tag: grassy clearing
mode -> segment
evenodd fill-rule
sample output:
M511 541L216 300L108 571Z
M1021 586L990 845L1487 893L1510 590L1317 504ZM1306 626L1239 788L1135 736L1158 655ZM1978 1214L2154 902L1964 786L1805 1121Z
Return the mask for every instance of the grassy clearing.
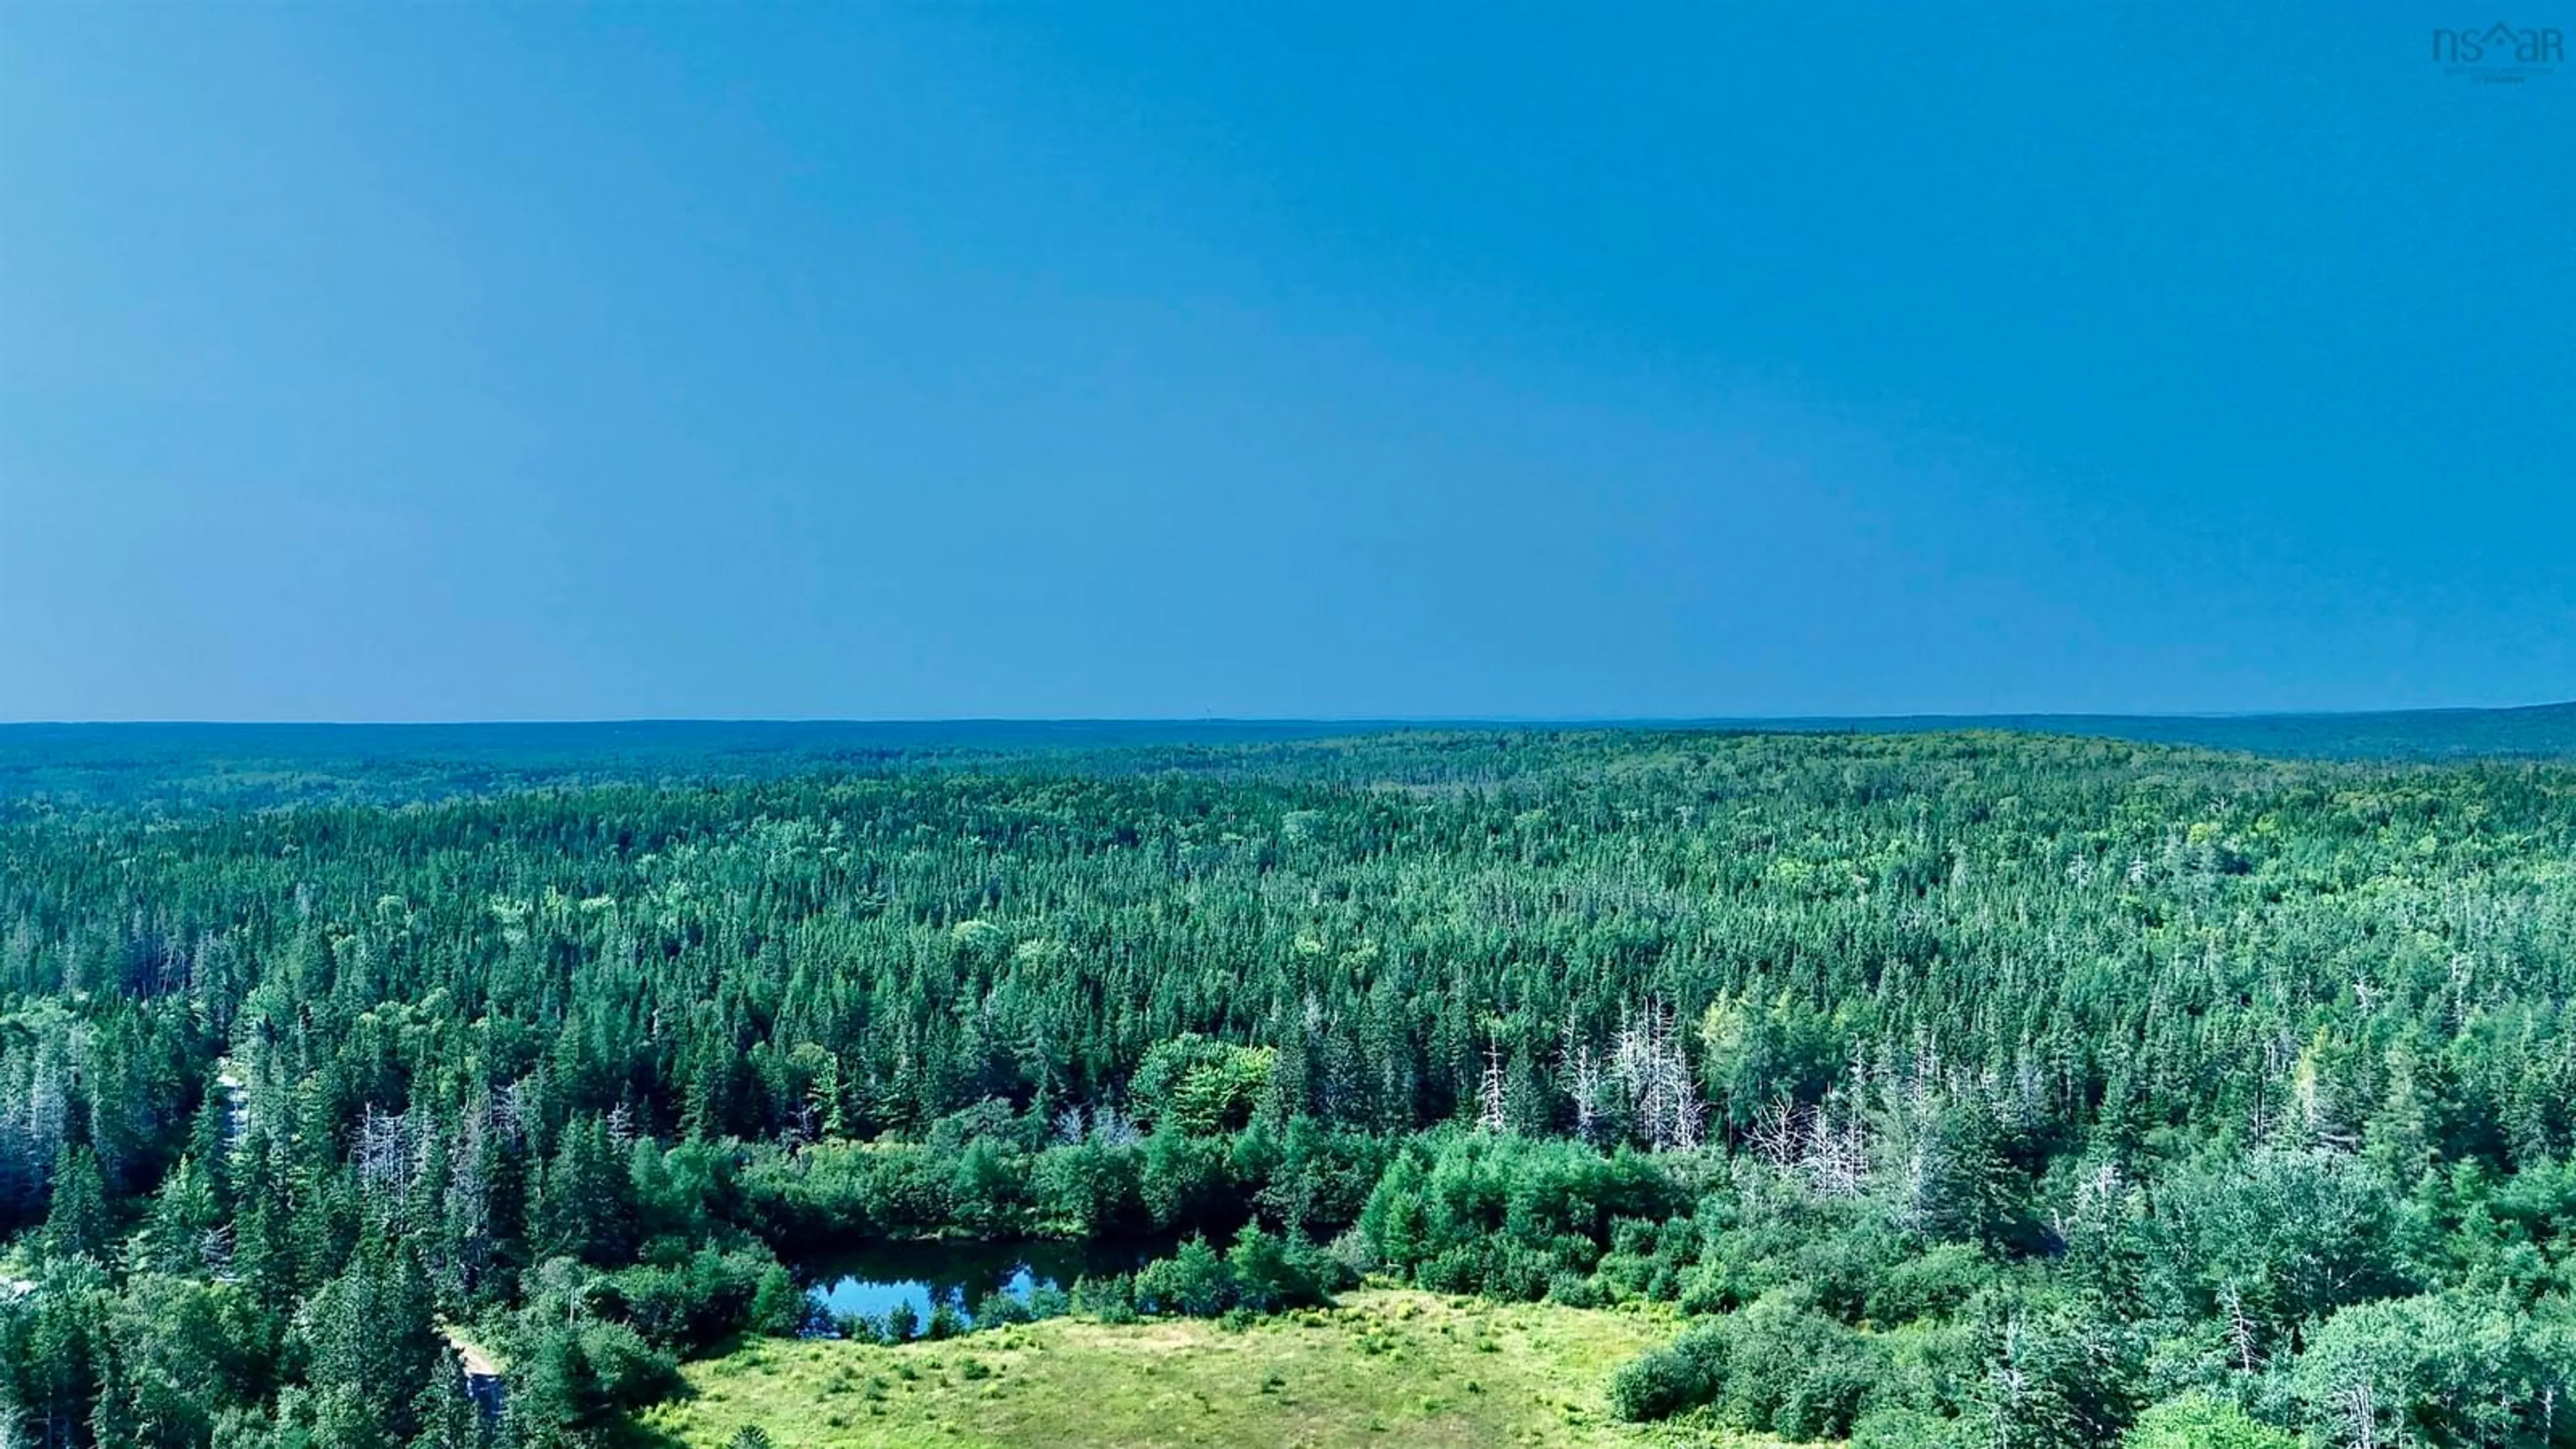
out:
M744 1424L758 1424L781 1449L925 1445L988 1446L1408 1446L1736 1444L1746 1441L1642 1431L1610 1419L1603 1388L1618 1363L1674 1330L1664 1315L1489 1303L1404 1290L1348 1293L1339 1309L1272 1320L1232 1333L1205 1321L1153 1321L1120 1327L1064 1318L941 1342L895 1346L769 1341L687 1368L690 1396L656 1408L638 1426L648 1444L718 1449Z

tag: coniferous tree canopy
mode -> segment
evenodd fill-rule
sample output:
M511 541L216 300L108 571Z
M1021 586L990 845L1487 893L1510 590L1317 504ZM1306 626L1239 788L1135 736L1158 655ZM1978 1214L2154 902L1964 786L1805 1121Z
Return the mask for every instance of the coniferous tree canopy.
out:
M1100 1315L1266 1313L1315 1304L1368 1272L1439 1290L1574 1304L1669 1300L1700 1321L1618 1375L1621 1411L1875 1445L2576 1445L2576 767L2544 762L2302 762L2036 736L1501 732L984 758L913 756L759 779L667 762L655 778L393 802L379 779L281 809L175 792L0 804L0 1413L24 1444L186 1446L588 1444L674 1385L675 1362L736 1335L817 1328L794 1267L821 1249L939 1236L1160 1241L1157 1261L1057 1305ZM871 1333L958 1332L955 1316Z

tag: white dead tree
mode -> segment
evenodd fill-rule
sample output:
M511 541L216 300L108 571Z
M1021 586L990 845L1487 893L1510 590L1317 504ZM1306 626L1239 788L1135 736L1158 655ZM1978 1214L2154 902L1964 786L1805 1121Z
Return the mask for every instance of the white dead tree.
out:
M1576 1136L1587 1144L1597 1144L1602 1081L1600 1065L1590 1043L1578 1037L1573 1011L1569 1008L1560 1039L1559 1065L1565 1089L1572 1100Z
M1509 1126L1507 1078L1498 1042L1489 1038L1484 1054L1485 1060L1478 1091L1479 1109L1476 1130L1498 1134L1507 1131Z
M1783 1098L1759 1110L1744 1139L1754 1154L1778 1171L1798 1177L1822 1197L1856 1197L1868 1186L1871 1170L1871 1140L1860 1111L1831 1091L1822 1104L1810 1109Z
M407 1189L414 1152L409 1114L388 1114L369 1103L363 1110L353 1156L361 1191L372 1206L383 1206Z
M1133 1147L1143 1140L1143 1132L1114 1103L1098 1105L1093 1109L1089 1136L1092 1141L1104 1147L1115 1148Z
M1859 1111L1846 1106L1841 1111L1834 1095L1829 1092L1825 1103L1811 1115L1801 1166L1812 1188L1824 1197L1846 1198L1859 1195L1866 1186L1870 1168L1868 1135Z
M1783 1173L1793 1171L1801 1159L1807 1134L1804 1110L1787 1098L1781 1098L1757 1110L1754 1121L1746 1132L1745 1142L1759 1159Z
M2218 1296L2219 1304L2226 1316L2230 1350L2242 1372L2252 1374L2258 1366L2255 1327L2243 1304L2241 1290L2231 1278L2222 1288Z
M1602 1080L1599 1066L1588 1043L1580 1048L1572 1068L1571 1088L1574 1100L1576 1133L1587 1144L1597 1143L1599 1135L1599 1106Z
M1658 1001L1650 1001L1642 1013L1625 1013L1611 1053L1610 1076L1624 1092L1636 1130L1655 1151L1692 1150L1699 1146L1706 1113L1690 1065L1676 1038L1671 1010Z
M2366 1377L2345 1388L2335 1401L2345 1420L2346 1442L2354 1449L2379 1449L2382 1444L2374 1385Z
M2028 1375L2022 1365L2024 1332L2021 1320L2016 1316L2006 1323L2000 1353L1990 1369L1993 1391L1990 1413L1989 1442L1997 1449L2014 1449L2014 1432L2022 1405L2031 1388Z

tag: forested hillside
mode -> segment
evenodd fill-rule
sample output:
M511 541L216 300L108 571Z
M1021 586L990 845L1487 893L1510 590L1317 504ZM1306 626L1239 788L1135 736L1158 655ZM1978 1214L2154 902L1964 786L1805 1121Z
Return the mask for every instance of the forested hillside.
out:
M1178 1240L1166 1259L1048 1306L1099 1315L1269 1313L1377 1273L1422 1288L1582 1306L1655 1298L1697 1321L1620 1372L1619 1410L1878 1446L2575 1445L2576 765L2295 762L2056 736L1511 732L1085 749L944 769L935 749L828 771L495 790L469 798L246 811L152 799L20 799L0 820L1 1397L15 1442L50 1445L543 1446L602 1442L675 1385L674 1363L738 1337L821 1329L794 1267L821 1247L939 1235ZM460 1342L506 1367L498 1413L464 1381Z

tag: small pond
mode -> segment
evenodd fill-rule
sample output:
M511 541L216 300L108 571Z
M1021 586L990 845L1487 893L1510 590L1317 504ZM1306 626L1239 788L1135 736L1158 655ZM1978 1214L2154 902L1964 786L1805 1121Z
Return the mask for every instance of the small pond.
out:
M1169 1241L1124 1241L1116 1242L1036 1242L1005 1244L966 1242L876 1243L810 1259L803 1265L811 1299L833 1315L858 1314L881 1319L899 1303L908 1304L924 1324L936 1306L945 1305L966 1317L990 1294L1001 1291L1025 1301L1037 1287L1069 1289L1078 1278L1130 1273L1173 1250Z

